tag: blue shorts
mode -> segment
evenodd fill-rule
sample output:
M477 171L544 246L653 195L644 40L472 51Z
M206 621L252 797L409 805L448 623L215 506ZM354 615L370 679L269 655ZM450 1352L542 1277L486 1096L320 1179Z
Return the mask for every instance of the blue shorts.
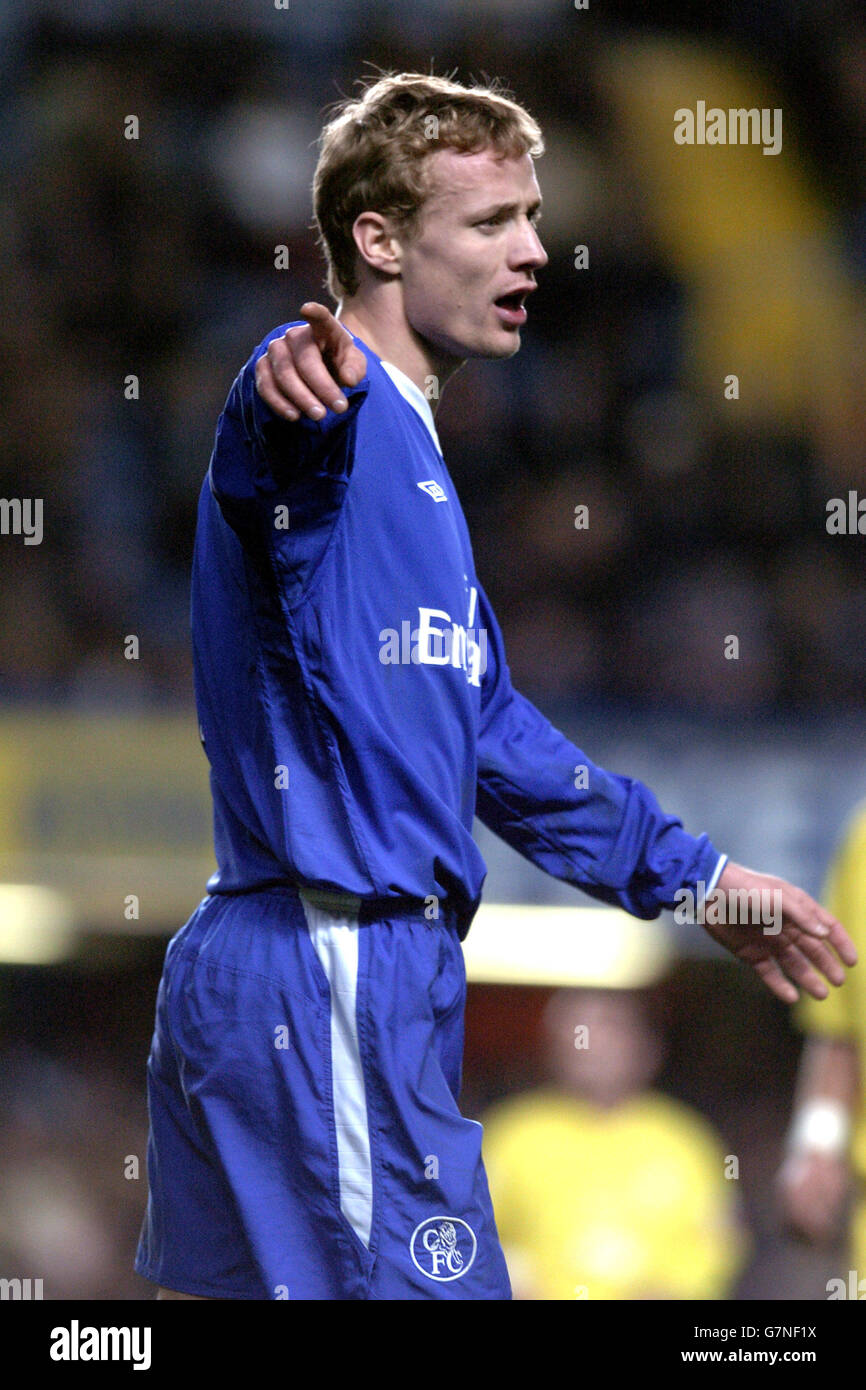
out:
M169 945L157 1002L155 1031L147 1068L150 1133L148 1155L149 1200L134 1268L143 1276L177 1292L229 1299L510 1299L511 1293L481 1157L481 1127L458 1110L466 981L456 919L425 920L423 910L366 920L355 905L328 906L289 887L242 895L207 897Z

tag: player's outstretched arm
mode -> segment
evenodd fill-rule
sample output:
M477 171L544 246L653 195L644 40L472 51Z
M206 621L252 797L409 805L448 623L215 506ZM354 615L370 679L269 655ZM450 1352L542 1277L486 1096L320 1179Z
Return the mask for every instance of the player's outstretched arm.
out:
M857 963L856 947L839 921L804 891L776 877L758 873L728 861L713 892L706 897L704 929L736 957L753 967L769 990L785 1003L795 1003L799 997L798 986L817 999L825 999L829 993L825 979L836 987L845 980L843 964L851 967ZM759 908L750 919L737 908L745 902L773 905L772 922L767 922L765 913ZM709 911L713 903L719 911Z
M362 351L355 346L351 335L324 305L308 302L301 306L300 314L308 323L289 328L283 336L272 340L256 365L256 386L258 393L275 414L289 420L297 420L302 413L315 420L324 417L327 407L339 413L348 407L340 387L357 385L367 373L367 361Z

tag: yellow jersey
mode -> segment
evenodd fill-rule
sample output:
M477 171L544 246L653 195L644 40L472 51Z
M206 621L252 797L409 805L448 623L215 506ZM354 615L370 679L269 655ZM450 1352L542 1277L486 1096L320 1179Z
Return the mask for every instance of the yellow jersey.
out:
M561 1091L541 1090L498 1104L485 1119L483 1148L498 1229L510 1268L515 1296L542 1299L717 1299L725 1297L744 1259L746 1240L737 1220L736 1159L725 1155L709 1124L681 1103L648 1091L608 1111Z

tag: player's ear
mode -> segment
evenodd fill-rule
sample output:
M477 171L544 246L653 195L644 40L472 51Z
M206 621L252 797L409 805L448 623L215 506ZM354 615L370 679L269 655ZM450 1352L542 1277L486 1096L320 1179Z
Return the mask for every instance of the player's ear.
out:
M392 223L382 214L372 211L366 211L359 214L353 225L353 236L359 255L365 263L375 270L386 275L398 275L402 267L402 244Z

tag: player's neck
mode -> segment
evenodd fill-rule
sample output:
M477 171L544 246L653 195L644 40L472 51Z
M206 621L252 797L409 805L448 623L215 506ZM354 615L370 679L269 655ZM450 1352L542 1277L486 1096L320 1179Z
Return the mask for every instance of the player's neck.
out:
M398 315L375 309L357 296L341 301L335 315L345 328L358 337L382 359L397 367L425 394L435 415L443 387L452 374L463 364L461 360L449 358L433 353L428 344L415 333L402 314ZM430 393L431 376L437 379L437 392Z

